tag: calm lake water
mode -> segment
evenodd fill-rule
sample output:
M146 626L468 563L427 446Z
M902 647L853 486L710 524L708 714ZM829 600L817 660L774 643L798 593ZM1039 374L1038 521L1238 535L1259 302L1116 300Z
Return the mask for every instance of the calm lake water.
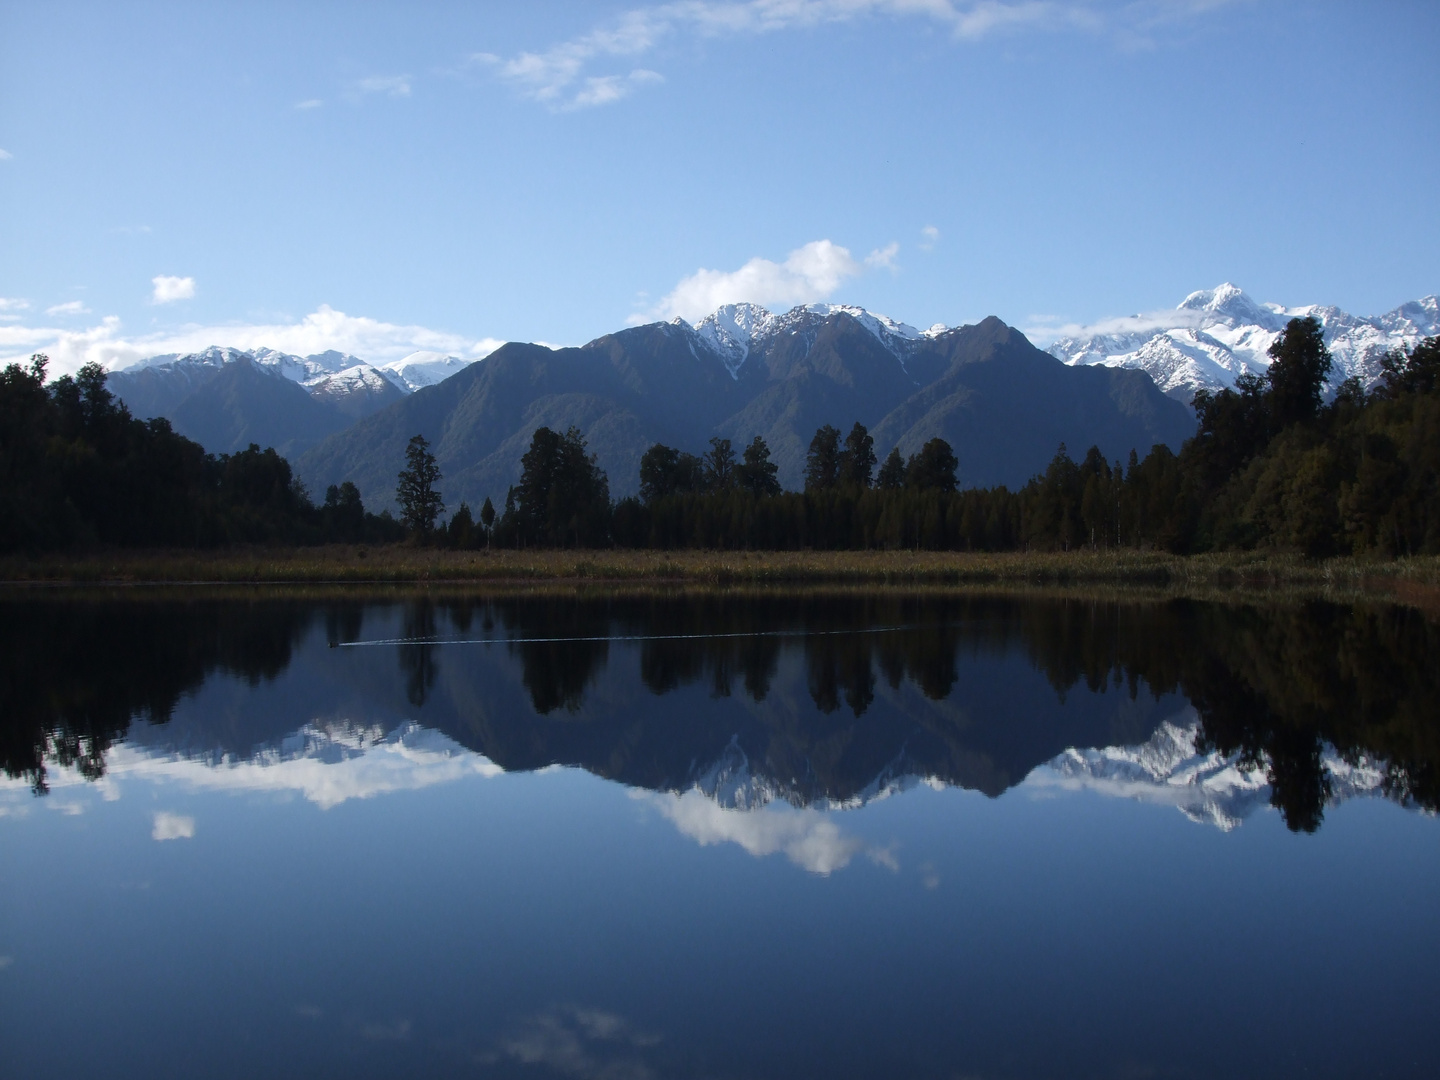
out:
M9 595L0 601L0 1058L5 1076L903 1077L1435 1076L1440 925L1440 618L1403 606L844 592L678 592L635 595L132 591Z

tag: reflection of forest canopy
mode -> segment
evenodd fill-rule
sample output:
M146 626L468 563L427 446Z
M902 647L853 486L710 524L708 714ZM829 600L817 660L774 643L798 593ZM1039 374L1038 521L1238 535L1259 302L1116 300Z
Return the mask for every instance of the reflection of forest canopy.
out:
M277 676L289 664L292 647L317 612L310 605L207 602L176 603L125 601L34 601L7 603L0 624L0 765L10 777L28 777L38 793L46 791L46 765L76 766L91 780L103 775L105 753L128 729L132 717L163 724L183 694L199 686L212 671L238 675L254 683Z
M878 722L869 719L882 683L897 691L907 683L935 702L953 694L960 656L1026 656L1062 698L1075 687L1184 694L1202 718L1201 745L1268 771L1274 802L1293 829L1317 828L1330 790L1321 755L1328 744L1353 763L1363 756L1385 763L1387 795L1405 803L1440 809L1440 623L1415 609L1379 603L1350 607L1318 602L1261 607L1184 601L1122 603L910 593L863 594L705 592L581 598L559 595L407 602L398 662L409 702L422 708L436 685L440 652L432 640L476 634L510 641L534 714L493 718L456 736L510 768L527 768L562 760L635 784L675 783L675 758L716 751L672 725L665 731L581 715L587 689L610 659L607 635L638 637L640 679L653 695L702 684L715 696L767 700L784 650L802 649L805 686L818 713L764 721L785 726L761 736L762 767L779 777L802 777L815 798L851 795L899 752L912 769L948 778L977 752L976 730L952 730L940 714L914 717L910 734L896 730L890 709ZM0 635L0 747L4 770L44 790L46 763L77 766L92 779L102 773L104 753L135 716L164 722L180 697L217 670L259 681L285 669L296 640L316 618L324 618L330 641L355 639L364 604L114 601L28 601L8 604ZM1039 762L1017 744L995 781L978 785L995 794Z

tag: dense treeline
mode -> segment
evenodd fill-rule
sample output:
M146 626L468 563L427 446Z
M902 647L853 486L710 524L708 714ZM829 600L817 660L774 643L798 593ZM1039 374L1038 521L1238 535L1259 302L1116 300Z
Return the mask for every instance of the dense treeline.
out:
M0 372L0 551L98 545L206 546L234 542L417 541L455 546L787 549L1069 550L1079 548L1157 548L1177 553L1268 548L1317 556L1435 554L1440 545L1440 338L1385 358L1381 381L1370 391L1349 379L1327 405L1321 395L1332 365L1318 321L1293 319L1273 345L1266 377L1242 375L1234 388L1195 396L1198 430L1177 454L1158 444L1141 460L1133 449L1127 463L1108 462L1095 446L1076 462L1063 444L1046 470L1020 489L957 489L955 452L943 439L932 439L906 460L895 448L881 462L867 430L857 422L847 435L826 424L809 444L803 492L782 492L766 441L758 435L737 452L729 439L713 438L700 456L657 443L640 459L640 495L611 502L608 480L577 430L537 429L500 514L487 497L477 516L463 502L445 522L440 472L423 436L410 440L396 493L402 521L367 513L352 482L331 487L318 508L273 448L210 456L162 420L138 421L105 388L105 372L95 364L46 385L44 356Z
M1177 553L1270 548L1320 556L1351 554L1407 555L1440 553L1440 339L1428 338L1411 351L1386 357L1381 382L1370 392L1348 379L1328 405L1322 395L1332 364L1316 319L1293 319L1270 350L1272 361L1265 377L1242 375L1235 388L1196 395L1198 430L1177 455L1164 445L1112 464L1094 446L1077 463L1062 445L1047 470L1017 491L1000 488L956 490L956 458L949 444L934 438L906 461L895 448L878 467L871 435L857 422L847 436L828 424L817 432L809 448L803 492L781 492L765 441L757 435L738 458L729 440L716 438L702 456L657 444L640 461L640 495L608 505L606 480L575 429L562 436L542 427L525 459L522 483L511 491L493 537L482 528L466 532L471 544L743 549L1071 550L1077 548L1158 548Z
M0 372L0 550L37 550L81 546L207 546L235 542L317 543L327 540L394 540L404 535L398 523L365 512L357 488L349 483L331 487L322 506L314 507L283 456L255 445L235 454L208 455L200 445L175 433L165 419L139 421L107 390L105 370L93 363L46 385L46 356L36 355L28 368L13 363Z

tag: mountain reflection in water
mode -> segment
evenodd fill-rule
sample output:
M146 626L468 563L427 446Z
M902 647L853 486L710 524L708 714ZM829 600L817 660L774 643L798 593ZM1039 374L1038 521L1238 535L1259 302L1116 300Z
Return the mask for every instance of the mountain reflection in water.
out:
M935 593L737 592L408 596L397 599L273 594L8 599L0 632L0 764L43 795L57 766L94 780L165 756L177 768L291 767L254 784L288 784L324 806L351 796L342 772L325 779L315 769L370 758L362 795L470 771L570 765L654 794L661 813L701 842L732 841L825 873L861 851L837 836L817 838L813 821L775 818L742 837L719 811L782 802L801 810L855 805L922 780L998 795L1034 774L1036 783L1153 798L1228 828L1267 796L1293 830L1315 831L1329 802L1368 790L1433 812L1440 800L1440 623L1415 608L1386 604L1281 603L1259 606L1178 600L1121 602ZM409 748L408 779L374 752Z

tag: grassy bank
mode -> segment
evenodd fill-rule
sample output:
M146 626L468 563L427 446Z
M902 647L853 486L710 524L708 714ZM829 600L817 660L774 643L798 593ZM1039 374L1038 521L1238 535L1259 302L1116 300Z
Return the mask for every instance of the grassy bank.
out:
M1287 555L1240 553L1183 557L1154 552L982 553L882 551L842 552L588 551L447 551L406 546L366 547L341 545L315 548L235 548L213 551L131 551L0 559L0 581L25 584L178 583L434 583L576 582L734 584L1018 585L1087 584L1252 588L1302 586L1389 591L1440 588L1440 557L1382 561L1343 559L1315 561Z

